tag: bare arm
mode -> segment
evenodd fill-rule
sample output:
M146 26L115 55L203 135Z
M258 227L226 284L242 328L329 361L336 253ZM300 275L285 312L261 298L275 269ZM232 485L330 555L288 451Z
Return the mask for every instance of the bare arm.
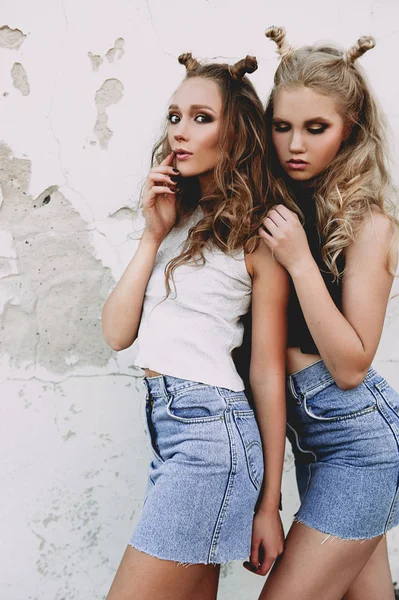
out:
M103 336L108 345L118 352L130 346L136 338L140 320L145 290L152 271L159 243L145 231L134 256L115 288L107 300L103 308L102 319Z
M146 228L137 250L133 258L113 291L105 303L102 316L103 335L106 342L115 350L122 350L130 346L136 338L140 321L145 291L153 268L156 255L161 242L173 226L176 220L176 205L174 189L175 183L169 177L177 172L172 168L173 152L159 166L152 169L149 175L145 186L143 198L143 212L146 222Z
M277 257L284 264L291 275L306 322L321 356L337 385L345 389L353 388L361 383L375 355L382 332L386 308L393 279L386 266L386 257L393 233L390 220L377 210L365 218L363 226L355 242L350 245L346 252L346 270L343 281L342 314L336 307L330 296L315 262L306 243L306 248L303 239L304 231L296 216L283 206L284 211L277 207L284 222L280 222L277 217L272 215L274 227L269 221L266 225L272 235L262 234L268 244L273 245ZM266 240L265 235L272 239Z
M265 472L261 496L255 519L252 544L251 563L256 564L259 559L258 551L259 544L263 545L265 557L257 573L265 574L283 548L283 534L278 532L280 521L278 510L280 501L281 484L284 456L286 424L285 391L286 315L288 296L288 278L284 270L272 256L270 252L262 243L258 248L250 257L253 271L252 314L252 343L250 373L250 383L255 403L257 419L263 445Z

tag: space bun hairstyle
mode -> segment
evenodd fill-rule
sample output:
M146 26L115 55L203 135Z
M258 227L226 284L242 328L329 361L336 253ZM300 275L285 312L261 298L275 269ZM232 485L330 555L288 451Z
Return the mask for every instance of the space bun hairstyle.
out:
M248 56L232 64L200 62L189 53L179 55L178 60L186 69L185 82L195 79L214 82L219 90L222 102L219 135L219 158L213 172L212 188L202 197L198 177L178 177L176 195L178 220L193 211L199 204L203 210L203 218L191 229L185 246L181 254L169 263L166 270L166 286L169 294L169 282L176 267L187 262L204 262L204 248L210 244L227 253L243 249L247 252L252 252L260 241L257 232L265 213L266 183L264 168L266 136L263 105L247 75L257 69L256 57ZM158 164L172 151L166 131L153 150L153 164Z
M276 43L277 47L277 51L279 55L282 59L289 55L294 50L292 46L287 42L286 37L286 33L285 29L281 27L271 26L265 32L266 37L267 37Z
M228 65L227 68L230 75L234 80L240 80L248 73L254 72L258 67L256 57L247 55L245 58L238 61L233 65ZM193 58L191 53L183 53L178 58L178 62L186 67L187 74L190 73L194 73L200 70L201 64L197 59Z
M315 198L318 226L322 241L322 255L327 268L338 278L342 275L337 265L337 259L354 240L372 206L376 206L391 219L393 226L398 223L395 217L395 202L388 167L385 119L376 101L368 83L357 60L376 45L373 37L363 36L348 50L343 50L332 44L323 43L295 48L288 44L284 28L270 27L266 32L266 36L276 43L280 59L274 78L274 85L267 104L265 114L267 134L266 169L270 186L270 202L284 202L287 207L303 216L296 202L292 181L279 163L272 141L274 102L279 90L306 88L333 99L344 122L344 135L340 149L330 164L314 181ZM389 271L393 272L393 253L388 258Z
M361 36L355 44L344 53L343 57L347 64L352 65L356 62L355 61L368 51L375 47L376 43L374 38L370 36Z

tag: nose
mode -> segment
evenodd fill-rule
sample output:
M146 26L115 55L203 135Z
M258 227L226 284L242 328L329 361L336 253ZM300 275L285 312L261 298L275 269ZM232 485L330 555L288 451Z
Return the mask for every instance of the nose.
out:
M188 131L187 122L184 120L186 119L182 119L175 125L174 129L174 133L173 137L177 142L186 141L189 139L189 135Z
M291 136L289 150L293 153L300 153L305 152L306 149L304 137L301 131L292 130L292 134Z

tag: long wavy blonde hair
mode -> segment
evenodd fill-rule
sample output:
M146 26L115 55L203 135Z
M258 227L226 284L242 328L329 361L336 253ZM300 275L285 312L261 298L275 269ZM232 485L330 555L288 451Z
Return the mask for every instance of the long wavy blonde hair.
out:
M212 187L205 196L201 197L198 177L179 178L176 192L177 210L177 222L183 217L193 212L198 205L202 207L204 214L203 218L189 230L188 237L180 255L171 260L165 270L167 292L170 292L169 280L177 266L190 262L197 264L205 264L204 252L205 246L214 245L226 253L232 253L242 248L249 253L253 251L259 242L257 231L265 212L266 184L264 165L265 144L266 136L262 104L253 86L245 74L255 71L257 67L256 59L249 56L233 65L223 64L201 64L188 53L180 55L178 61L186 67L186 79L197 77L214 81L218 85L222 99L222 115L219 142L219 160L215 167ZM159 164L171 151L166 128L162 137L154 147L152 155L152 164Z
M275 203L281 202L304 218L295 200L291 183L279 163L272 141L273 101L279 90L297 87L306 87L335 99L338 110L348 127L350 134L327 169L313 180L318 226L322 241L322 257L327 267L337 279L340 275L336 260L354 240L362 226L365 214L371 211L372 206L376 206L391 219L394 233L387 258L387 267L392 274L395 268L398 231L394 198L388 167L385 119L374 98L365 77L356 63L357 59L376 44L372 37L361 37L347 52L328 45L305 46L295 49L287 43L284 28L270 27L265 34L275 42L281 59L274 78L274 84L265 112L267 135L267 171L270 187L270 202Z

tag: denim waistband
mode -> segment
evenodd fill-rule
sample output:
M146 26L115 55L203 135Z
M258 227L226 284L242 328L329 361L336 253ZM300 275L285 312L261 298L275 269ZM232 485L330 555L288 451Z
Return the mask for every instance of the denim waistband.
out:
M288 377L288 384L294 396L312 391L316 388L334 382L334 380L323 361L320 360L294 373ZM370 367L365 377L364 381L367 381L375 377L377 373L374 368Z
M185 389L193 389L207 387L216 391L227 401L233 401L238 399L242 400L246 398L244 391L237 392L226 388L214 386L207 384L166 375L161 375L153 377L144 377L143 382L149 395L154 398L157 397L164 397L171 393L175 394Z

